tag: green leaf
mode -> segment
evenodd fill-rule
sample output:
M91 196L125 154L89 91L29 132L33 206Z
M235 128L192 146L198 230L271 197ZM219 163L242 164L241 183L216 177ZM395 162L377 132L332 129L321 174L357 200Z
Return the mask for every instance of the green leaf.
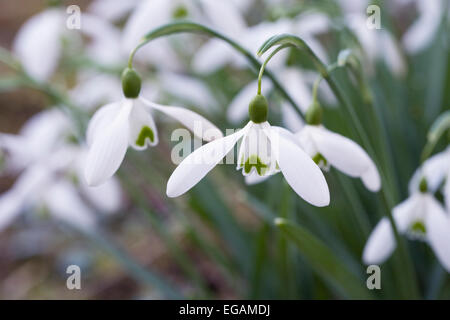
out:
M305 259L310 263L314 270L324 278L330 284L337 290L348 298L359 299L369 299L373 298L369 291L365 285L366 283L364 278L351 272L341 261L322 241L317 238L306 229L287 220L282 218L276 218L274 222L276 226L298 249Z

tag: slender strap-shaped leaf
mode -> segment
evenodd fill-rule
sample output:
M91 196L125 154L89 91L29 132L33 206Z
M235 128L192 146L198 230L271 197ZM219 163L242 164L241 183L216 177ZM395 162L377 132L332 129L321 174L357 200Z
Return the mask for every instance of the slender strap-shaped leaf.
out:
M135 53L142 47L153 40L161 37L179 33L187 33L202 34L223 40L244 56L255 69L259 70L262 64L256 59L252 53L251 53L238 43L217 31L203 25L192 22L175 22L173 23L169 23L151 31L144 36L139 44L130 55L129 62L129 66L131 66ZM298 110L301 110L292 98L281 85L274 75L269 71L265 71L268 78L273 82L274 86L291 105Z
M322 276L337 290L348 298L357 299L369 299L373 298L366 286L366 282L364 278L352 273L327 246L313 235L306 229L283 218L276 218L274 222L276 226L298 249L305 258L310 263L314 270Z

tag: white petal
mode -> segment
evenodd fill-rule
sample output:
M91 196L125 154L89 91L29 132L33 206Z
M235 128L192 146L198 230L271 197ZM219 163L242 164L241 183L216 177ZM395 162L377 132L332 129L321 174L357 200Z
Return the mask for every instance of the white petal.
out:
M253 81L246 85L233 99L227 109L227 117L230 122L235 124L239 123L248 118L248 109L250 101L256 96L258 85L257 81ZM262 87L266 93L272 89L272 83L268 79L264 78L262 80Z
M353 177L360 177L371 167L372 161L364 150L357 144L353 141L341 135L332 132L324 128L313 127L311 131L314 140L319 151L330 163L330 164L346 174Z
M91 146L95 138L102 132L112 123L119 113L123 103L122 101L120 102L116 102L108 104L98 109L93 116L90 121L87 129L86 138L88 146Z
M170 197L176 197L182 195L194 186L227 155L241 137L245 134L249 127L248 124L244 129L220 139L210 142L194 151L182 161L172 174L168 181L166 193Z
M448 212L450 212L450 171L449 174L447 176L447 180L444 186L443 191L444 198L446 206Z
M83 229L90 229L94 227L95 223L93 212L83 203L77 192L77 191L73 185L65 181L61 181L56 183L46 191L44 198L44 202L52 215L57 218L67 223Z
M292 68L288 68L281 73L280 79L285 87L288 93L299 107L304 114L312 103L312 97L311 90L301 72L296 69Z
M306 201L316 206L322 207L328 205L330 201L330 196L328 186L321 170L314 162L292 139L286 138L283 134L279 134L276 130L271 130L269 138L271 140L274 151L277 155L279 167L289 185L293 188L296 193Z
M127 100L121 107L120 111L113 121L100 132L95 132L97 136L93 137L92 144L89 150L85 166L85 175L86 181L89 185L94 186L99 185L112 176L119 168L125 156L128 147L129 131L129 116L132 106L132 101Z
M143 105L141 101L136 100L132 109L129 116L130 132L129 138L129 142L132 147L137 150L143 150L147 148L147 145L152 146L157 145L158 141L158 134L157 129L152 116L149 111L145 110Z
M441 1L417 1L419 8L420 15L410 27L404 35L402 40L405 48L408 52L414 54L428 47L433 39L441 22L442 12Z
M305 124L294 109L294 108L291 104L287 102L283 102L281 108L282 118L283 122L287 129L288 129L293 132L297 132L301 130L304 126Z
M89 6L88 10L93 13L108 20L114 21L122 18L132 10L138 4L140 0L129 0L125 1L109 0L95 0Z
M268 179L271 175L267 175L261 176L254 171L247 175L245 175L245 181L247 185L252 185L260 183Z
M26 71L35 78L42 81L48 79L58 65L60 53L60 37L63 31L66 27L63 12L57 9L48 9L34 16L25 23L18 32L13 45L13 49L22 63Z
M180 107L166 106L157 104L142 98L138 99L144 103L144 104L165 114L175 119L185 126L200 138L201 138L207 141L223 137L222 132L213 124L211 122L200 115L192 111L185 108Z
M363 252L363 260L365 264L381 264L389 257L396 246L395 236L392 230L390 222L387 218L383 218L374 229L368 239ZM405 232L409 225L411 220L414 216L414 209L418 206L418 202L421 199L416 194L406 200L400 204L393 208L393 215L396 226L401 233Z
M380 39L383 44L384 58L388 66L396 75L401 76L405 75L407 66L403 56L395 40L391 34L385 30L381 30L384 31L380 35L381 39Z
M18 192L13 189L0 195L0 231L8 227L11 222L20 214L23 207L23 203L24 199L22 195Z
M416 171L411 179L409 186L410 192L414 192L418 190L420 182L422 175L425 175L427 182L428 187L432 192L436 191L443 181L450 169L450 148L442 152L438 153L434 155L424 162L423 166Z
M383 218L377 225L370 235L368 240L364 248L363 255L363 262L368 265L375 264L380 264L384 262L391 254L395 248L396 244L393 232L389 221L387 218Z
M361 175L361 179L366 188L373 192L378 192L381 188L381 179L378 171L375 165L371 159L371 163L368 170L367 170Z
M449 273L450 271L450 218L439 203L430 195L428 195L427 202L427 215L426 220L427 238L436 255L440 262Z

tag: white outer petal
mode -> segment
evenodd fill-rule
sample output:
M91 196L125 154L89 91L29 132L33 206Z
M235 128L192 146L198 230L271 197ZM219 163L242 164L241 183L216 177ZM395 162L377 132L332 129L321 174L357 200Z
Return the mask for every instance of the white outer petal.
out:
M428 186L429 190L435 192L442 182L450 170L450 147L444 151L436 154L431 157L424 162L422 168L417 169L412 178L409 184L409 188L411 193L417 191L423 173L427 181Z
M300 197L313 205L321 207L329 205L330 197L328 186L325 178L321 170L314 162L294 141L294 137L289 139L272 128L269 133L269 139L271 140L273 150L277 156L279 166L282 173L288 183Z
M132 101L127 101L120 107L122 108L114 120L100 132L96 132L96 135L93 139L88 154L85 165L85 179L89 186L96 186L102 184L116 172L120 166L125 156L128 147L129 131L129 116L132 106Z
M210 142L203 146L197 149L183 160L174 171L168 180L166 193L170 197L177 197L183 194L189 190L194 186L228 154L240 138L245 134L249 127L249 124L241 130L235 133L214 141Z
M121 102L116 102L108 104L100 108L95 112L93 116L89 122L86 134L86 139L88 146L91 146L95 138L111 124L117 116L124 101L119 101Z
M81 185L83 192L86 196L92 203L95 207L103 213L112 213L116 212L121 209L122 205L122 193L120 185L118 179L113 177L100 186L93 187L89 187L87 184L83 183Z
M368 171L372 167L373 163L372 161L365 151L357 144L353 141L343 136L328 130L323 127L312 127L310 129L312 137L319 151L330 163L330 164L346 174L353 177L360 177Z
M197 72L207 74L212 73L223 67L228 63L235 57L239 59L239 55L228 44L220 40L216 39L211 39L205 43L195 54L192 61L192 68Z
M258 184L268 179L271 175L268 174L263 176L260 176L257 172L253 171L249 174L244 176L246 185L251 185Z
M229 1L205 0L201 0L206 15L212 23L217 30L220 30L230 36L237 37L246 27L246 23L244 18L235 5Z
M186 108L170 106L166 106L154 103L145 99L141 97L139 100L149 107L157 110L173 118L185 126L200 138L209 141L223 137L222 132L213 124L208 120L202 116Z
M13 46L13 50L22 63L26 71L33 77L42 81L48 79L57 67L60 55L60 39L62 32L66 29L63 11L57 9L48 9L30 18L21 28L16 36Z
M427 239L430 245L433 249L440 262L449 273L450 271L450 219L448 214L444 210L440 204L432 195L427 195L427 214L425 224L426 222L427 234Z

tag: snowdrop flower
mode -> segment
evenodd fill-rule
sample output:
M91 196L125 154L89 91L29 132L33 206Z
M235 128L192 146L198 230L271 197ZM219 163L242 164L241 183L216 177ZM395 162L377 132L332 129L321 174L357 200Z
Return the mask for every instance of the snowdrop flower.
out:
M45 111L31 118L18 135L6 134L0 134L0 149L5 151L8 168L16 172L21 172L11 189L0 195L0 230L5 228L21 214L29 209L37 210L43 208L56 218L81 228L92 229L96 223L92 206L103 213L113 213L121 208L121 191L117 180L112 180L99 188L90 188L83 182L81 167L85 152L81 147L70 144L66 140L72 129L68 120L59 110L54 109Z
M408 199L393 208L393 216L396 226L401 234L405 234L411 239L424 241L428 243L435 253L438 259L445 269L450 272L450 218L439 203L427 189L427 184L425 179L423 179L420 186L420 192L416 190ZM367 264L379 264L385 261L395 248L396 244L394 235L388 218L383 218L374 229L367 242L363 254L363 261Z
M421 168L418 169L413 176L410 182L409 187L411 193L419 187L422 177L425 177L426 179L429 190L434 193L439 189L444 181L444 185L442 190L446 206L450 212L450 147L447 147L447 149L431 157L424 162Z
M238 141L242 140L238 158L237 170L242 170L243 175L256 174L260 176L268 176L280 171L294 191L306 201L316 206L327 206L330 200L328 186L326 181L320 169L312 160L295 142L292 136L287 130L271 126L267 121L267 100L261 95L257 95L251 102L249 108L250 121L243 129L235 133L209 143L199 148L185 158L175 170L169 179L166 192L169 197L176 197L182 195L194 186L232 150Z
M57 67L62 50L62 38L71 36L74 31L70 30L66 27L66 20L68 16L62 8L58 8L52 7L30 18L19 30L13 44L13 50L21 62L28 74L41 81L49 78L53 73ZM121 52L117 46L119 33L113 26L102 20L89 14L83 13L81 32L93 39L88 47L88 55L94 59L104 62L118 62L117 52Z
M177 120L200 137L206 140L222 137L222 133L210 122L201 116L187 109L178 107L160 105L147 100L139 95L141 88L141 79L134 69L126 68L122 75L122 83L125 99L101 107L94 115L89 124L87 131L87 141L89 149L85 165L85 177L88 184L94 186L102 184L118 170L129 146L137 150L143 150L158 143L158 138L156 126L150 111L156 110Z
M371 159L361 147L353 141L343 136L328 130L321 123L322 112L320 107L316 102L311 106L306 115L307 125L295 135L302 147L323 169L328 170L331 165L346 174L352 177L359 177L367 188L371 191L376 192L381 188L381 180L377 168Z

